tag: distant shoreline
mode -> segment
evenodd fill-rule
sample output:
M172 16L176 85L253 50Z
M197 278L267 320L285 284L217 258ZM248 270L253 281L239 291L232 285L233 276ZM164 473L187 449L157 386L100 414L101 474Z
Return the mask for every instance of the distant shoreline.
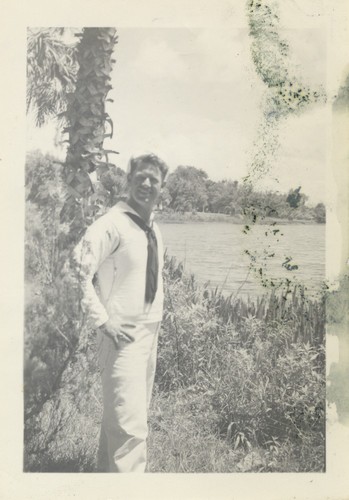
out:
M241 225L246 224L246 219L240 215L231 215L219 213L215 213L199 212L195 213L187 212L182 213L176 212L163 212L157 211L155 214L155 218L157 222L170 223L179 223L202 222L227 222ZM287 219L266 217L262 219L257 219L256 224L266 224L264 225L275 223L281 225L291 224L300 225L300 224L307 225L324 224L312 219Z

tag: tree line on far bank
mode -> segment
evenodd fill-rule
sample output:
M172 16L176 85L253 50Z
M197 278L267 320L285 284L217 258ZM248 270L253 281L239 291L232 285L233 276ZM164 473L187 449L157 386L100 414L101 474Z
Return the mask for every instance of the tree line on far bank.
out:
M251 185L228 179L217 181L213 181L204 170L191 166L178 166L168 177L158 206L159 210L179 213L190 212L202 212L243 216L252 210L257 217L296 220L306 220L324 224L326 220L326 211L323 202L313 206L307 204L308 197L301 191L301 187L291 188L287 194L273 191L256 191ZM101 176L98 184L108 191L112 196L113 201L121 195L126 175L122 169L110 167ZM104 196L102 202L106 201Z

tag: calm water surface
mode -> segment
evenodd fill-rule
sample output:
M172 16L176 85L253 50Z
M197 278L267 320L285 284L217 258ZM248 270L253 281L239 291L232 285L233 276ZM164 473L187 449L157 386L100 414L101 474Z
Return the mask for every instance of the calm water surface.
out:
M286 225L274 226L281 231L275 234L265 235L266 231L272 227L261 225L254 227L248 235L244 234L242 225L220 222L208 223L159 223L162 233L165 247L169 254L184 262L186 270L195 274L200 281L204 282L209 281L212 286L218 286L228 293L235 292L243 285L238 294L254 296L259 295L265 291L252 272L248 276L249 258L244 254L244 250L257 251L261 257L264 250L275 252L275 256L267 261L268 275L275 278L280 276L295 278L303 283L312 291L318 290L325 277L325 225L318 224L310 225ZM298 265L298 271L287 271L282 265L286 257L292 257L292 264Z

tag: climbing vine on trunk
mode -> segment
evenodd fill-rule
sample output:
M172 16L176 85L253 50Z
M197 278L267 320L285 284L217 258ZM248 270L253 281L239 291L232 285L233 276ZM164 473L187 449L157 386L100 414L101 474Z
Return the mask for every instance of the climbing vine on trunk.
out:
M68 196L61 214L62 221L72 222L84 208L84 201L93 194L93 188L89 174L95 171L100 174L109 168L109 153L117 153L116 151L108 150L103 148L104 139L108 137L113 138L113 123L106 110L107 95L111 89L111 74L114 61L112 55L117 41L116 28L85 28L82 33L75 35L81 38L77 48L77 61L79 65L75 91L68 96L68 105L65 114L68 125L63 131L68 134L68 147L64 171L64 175L68 191Z

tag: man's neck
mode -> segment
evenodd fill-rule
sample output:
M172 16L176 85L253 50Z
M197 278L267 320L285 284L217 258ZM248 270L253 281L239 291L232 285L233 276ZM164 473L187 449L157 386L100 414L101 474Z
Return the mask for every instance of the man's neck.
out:
M152 212L152 209L141 206L131 199L127 199L127 202L130 207L137 212L138 215L143 219L145 223L149 225L150 221L150 217Z

